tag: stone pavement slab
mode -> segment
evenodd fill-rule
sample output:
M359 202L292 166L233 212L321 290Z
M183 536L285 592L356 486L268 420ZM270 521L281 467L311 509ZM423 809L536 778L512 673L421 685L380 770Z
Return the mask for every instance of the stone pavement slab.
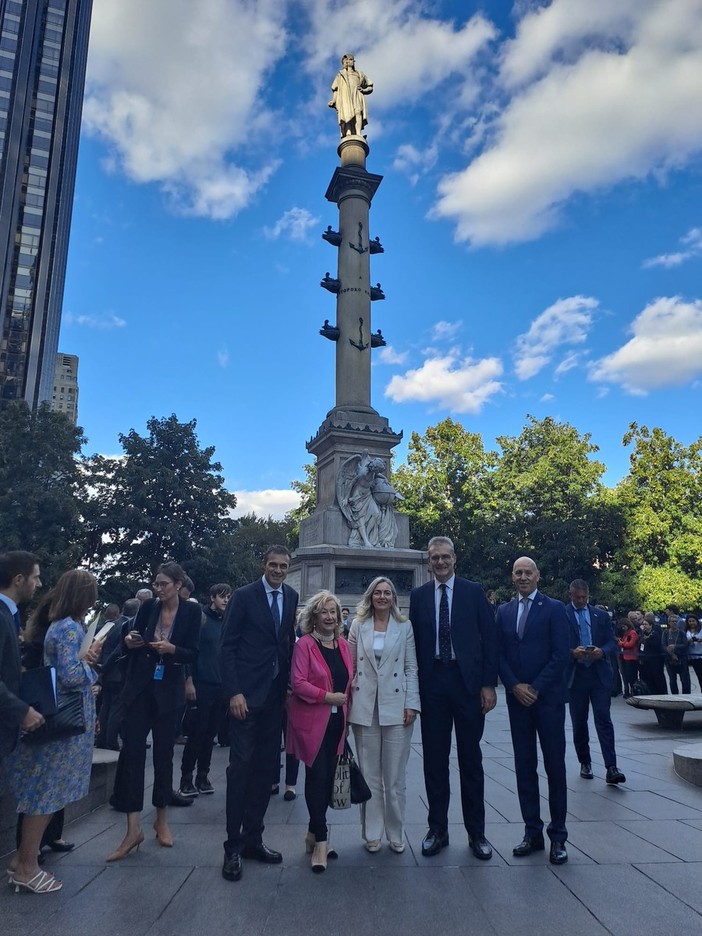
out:
M506 708L501 690L497 708L487 719L483 748L488 836L495 853L491 862L479 862L470 852L462 822L455 755L451 763L450 845L432 859L422 858L420 847L427 826L420 732L415 730L408 771L406 851L398 856L385 847L373 856L362 847L358 808L329 814L333 841L340 854L323 875L312 875L303 845L307 822L301 770L298 798L292 804L273 796L266 818L265 842L284 853L283 865L269 867L245 860L242 882L230 883L221 878L227 750L215 749L211 777L216 794L197 798L192 806L168 811L176 846L159 848L151 829L155 811L149 806L142 814L146 842L125 861L106 866L105 858L123 838L124 818L105 806L66 827L66 836L77 844L73 853L47 856L47 864L64 880L64 890L52 896L16 895L7 886L0 887L0 936L57 936L98 931L101 936L179 936L186 933L224 933L228 936L332 936L351 933L355 936L433 936L446 932L503 936L521 931L529 936L600 936L663 936L701 936L702 924L702 790L677 778L672 766L673 747L702 740L702 719L689 718L681 731L667 732L617 698L612 704L620 761L628 783L608 788L595 733L591 726L594 781L582 781L569 735L567 761L569 796L569 863L556 869L548 864L548 851L516 860L511 851L523 836ZM541 767L542 817L548 818L545 781ZM183 748L176 748L176 778Z

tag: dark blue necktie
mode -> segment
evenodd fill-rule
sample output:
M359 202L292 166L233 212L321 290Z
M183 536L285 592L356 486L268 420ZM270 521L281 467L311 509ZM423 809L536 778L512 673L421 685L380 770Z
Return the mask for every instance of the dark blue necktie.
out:
M439 658L442 663L450 663L452 658L451 651L451 642L450 619L447 592L447 587L445 583L440 583L440 587L442 592L440 601L439 610L438 642L439 646Z
M271 612L275 628L276 638L279 635L281 624L280 612L278 602L278 595L281 593L277 590L271 591ZM277 652L276 657L274 662L273 679L276 679L279 673L279 662Z
M21 629L21 620L20 615L18 610L15 610L13 616L18 636Z

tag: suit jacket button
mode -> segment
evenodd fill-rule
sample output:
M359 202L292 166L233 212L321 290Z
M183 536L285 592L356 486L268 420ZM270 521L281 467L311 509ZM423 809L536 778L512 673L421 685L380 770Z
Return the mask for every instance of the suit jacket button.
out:
M399 690L397 687L395 690L396 694L397 692L398 694Z
M397 678L397 675L399 674L395 673L393 674L394 678Z

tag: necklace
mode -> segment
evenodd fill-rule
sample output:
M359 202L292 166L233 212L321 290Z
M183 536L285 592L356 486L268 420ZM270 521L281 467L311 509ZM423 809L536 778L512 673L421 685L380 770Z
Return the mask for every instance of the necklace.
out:
M323 642L327 643L331 642L333 644L336 639L334 635L322 635L316 629L312 631L312 636L319 642Z

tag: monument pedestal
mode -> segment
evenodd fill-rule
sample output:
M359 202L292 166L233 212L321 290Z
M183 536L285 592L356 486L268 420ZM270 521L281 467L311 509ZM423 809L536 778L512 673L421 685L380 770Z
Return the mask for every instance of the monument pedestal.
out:
M428 579L428 561L425 553L418 550L396 548L390 549L361 549L327 543L320 543L316 545L302 546L295 552L286 581L298 592L302 602L324 588L336 595L342 605L350 608L352 617L356 605L372 580L381 575L391 579L396 589L400 608L406 614L409 608L409 596L412 589L421 585ZM338 510L340 523L344 523L343 518Z

